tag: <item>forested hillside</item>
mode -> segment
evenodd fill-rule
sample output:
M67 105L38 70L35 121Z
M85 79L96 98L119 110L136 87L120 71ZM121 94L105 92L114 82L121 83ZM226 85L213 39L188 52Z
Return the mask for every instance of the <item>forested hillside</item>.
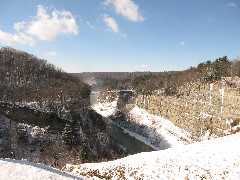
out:
M208 61L201 63L196 67L192 67L186 70L175 72L177 71L158 73L150 73L146 75L142 75L137 77L130 81L128 86L133 89L142 94L150 94L156 90L162 89L165 95L180 95L182 92L182 87L189 83L201 81L199 82L209 82L221 79L221 77L229 77L240 76L240 60L231 61L225 56L212 61Z
M13 103L20 102L37 102L39 106L52 106L57 103L61 105L67 107L72 105L78 103L79 106L85 106L83 105L89 102L85 101L89 98L90 90L90 86L80 80L75 76L68 74L64 72L60 69L49 63L45 60L39 59L35 56L24 52L7 47L0 48L0 100L3 102L9 102Z

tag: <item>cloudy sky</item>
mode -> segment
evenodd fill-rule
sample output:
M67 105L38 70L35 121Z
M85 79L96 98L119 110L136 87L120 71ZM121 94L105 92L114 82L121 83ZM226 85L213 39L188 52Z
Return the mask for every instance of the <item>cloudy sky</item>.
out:
M207 60L214 60L219 57L226 55L232 60L240 57L240 0L234 0L135 0L0 0L0 46L9 46L35 55L69 72L104 71L155 71L182 70L198 64Z

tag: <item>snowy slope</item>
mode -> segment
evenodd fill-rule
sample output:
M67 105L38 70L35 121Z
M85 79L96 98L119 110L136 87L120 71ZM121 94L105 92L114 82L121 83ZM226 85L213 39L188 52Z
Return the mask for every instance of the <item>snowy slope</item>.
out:
M131 122L132 121L141 125L148 127L146 134L149 139L159 139L166 142L168 145L168 147L176 147L182 145L187 144L192 142L190 138L191 134L186 131L174 125L171 121L159 116L148 113L147 111L136 106L130 111ZM160 144L156 144L161 150L166 148L163 143L158 143Z
M191 134L176 126L170 121L159 116L150 114L145 110L135 106L129 113L130 120L129 118L127 122L120 121L122 122L117 122L109 121L115 124L122 128L125 132L155 149L155 150L159 150L166 149L170 147L175 147L180 146L186 144L192 143L192 140L190 138ZM100 103L95 104L91 107L100 114L107 117L113 114L116 109L117 101L112 101L114 102ZM140 127L135 127L138 125Z
M39 180L48 179L57 180L78 179L82 179L82 178L65 173L60 171L56 169L51 168L47 166L30 162L23 160L22 160L1 159L0 160L0 179L3 180L9 179L14 180L26 180L24 179Z
M139 154L129 156L115 161L99 163L85 164L78 166L68 166L68 170L73 174L80 175L78 174L86 175L98 178L125 179L139 179L137 178L146 179L231 179L235 180L240 179L240 133L216 139L204 141L187 145L160 151L139 153Z

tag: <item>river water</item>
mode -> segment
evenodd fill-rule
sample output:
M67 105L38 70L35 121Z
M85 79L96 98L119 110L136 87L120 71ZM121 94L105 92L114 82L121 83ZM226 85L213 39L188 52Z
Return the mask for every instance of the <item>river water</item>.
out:
M107 125L107 130L109 134L115 141L116 142L129 154L134 154L142 152L147 152L155 150L144 143L126 133L119 127L115 125L112 123L107 119L106 121ZM91 105L94 105L96 102L97 104L97 99L98 93L94 92L92 94L91 92L90 99Z

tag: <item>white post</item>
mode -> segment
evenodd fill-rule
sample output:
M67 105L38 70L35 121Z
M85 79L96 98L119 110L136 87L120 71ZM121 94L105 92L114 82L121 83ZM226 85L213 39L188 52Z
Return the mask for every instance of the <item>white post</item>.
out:
M220 89L219 90L220 94L222 98L221 103L221 115L223 113L223 109L224 97L224 88Z
M212 95L213 83L211 83L210 86L210 92L209 103L211 106L212 102Z

